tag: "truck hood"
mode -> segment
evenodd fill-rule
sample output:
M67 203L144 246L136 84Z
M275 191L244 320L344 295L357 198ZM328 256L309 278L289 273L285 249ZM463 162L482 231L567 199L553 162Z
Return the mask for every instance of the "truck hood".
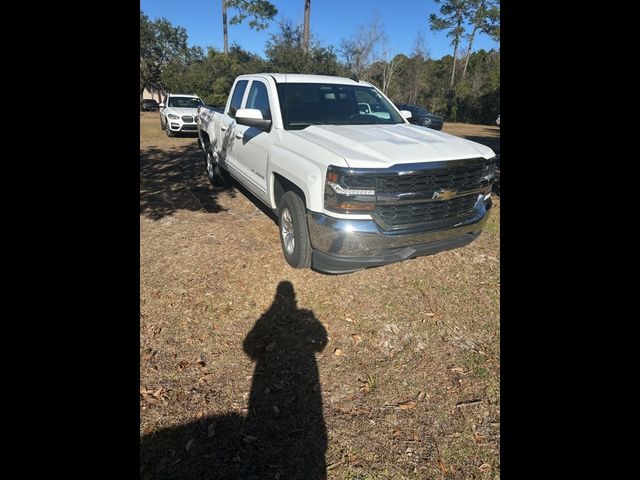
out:
M189 115L192 116L197 115L197 108L186 108L172 107L168 107L165 111L167 114L170 113L181 116L185 115Z
M385 168L395 164L427 162L481 157L490 158L496 155L490 148L475 142L441 132L407 124L397 124L393 125L313 125L301 130L288 131L293 135L303 138L344 158L350 168Z

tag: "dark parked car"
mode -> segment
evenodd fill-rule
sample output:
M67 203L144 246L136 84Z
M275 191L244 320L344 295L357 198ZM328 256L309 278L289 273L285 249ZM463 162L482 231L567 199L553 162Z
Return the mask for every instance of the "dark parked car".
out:
M141 103L141 107L142 111L158 111L159 105L157 101L152 99L143 99Z
M401 110L407 110L412 113L412 117L408 119L410 123L431 128L437 130L441 130L444 123L443 117L431 113L423 107L411 104L396 104L397 108Z

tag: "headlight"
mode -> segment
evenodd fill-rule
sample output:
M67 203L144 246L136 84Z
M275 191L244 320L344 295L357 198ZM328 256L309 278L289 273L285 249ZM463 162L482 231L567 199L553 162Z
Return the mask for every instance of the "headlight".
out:
M178 115L171 114L167 114L168 118L176 120L180 118Z
M333 166L329 166L327 170L324 197L325 195L325 209L340 213L369 213L374 209L376 197L375 188L375 176L366 173L356 172L351 169Z

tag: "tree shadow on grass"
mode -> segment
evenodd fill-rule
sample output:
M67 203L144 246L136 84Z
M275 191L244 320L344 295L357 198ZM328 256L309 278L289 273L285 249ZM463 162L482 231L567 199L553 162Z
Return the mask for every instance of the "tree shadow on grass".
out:
M327 333L312 311L297 308L294 289L290 282L284 280L279 285L272 305L257 321L244 340L243 346L246 354L256 362L246 416L231 414L211 417L185 425L159 431L141 438L140 451L141 473L142 479L227 479L248 480L279 479L326 480L325 454L327 446L327 434L322 411L321 391L315 354L323 350L327 342Z
M181 209L213 213L217 213L224 210L217 202L217 198L225 189L214 189L209 182L205 170L204 154L195 143L169 149L162 149L154 147L145 148L140 151L140 214L155 220L159 220ZM233 191L228 192L234 196Z

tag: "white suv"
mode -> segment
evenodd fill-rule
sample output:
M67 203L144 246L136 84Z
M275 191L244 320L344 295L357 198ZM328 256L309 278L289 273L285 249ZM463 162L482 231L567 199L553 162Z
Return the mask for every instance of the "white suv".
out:
M198 132L197 119L197 108L205 104L197 95L179 94L167 94L163 102L159 104L161 129L166 130L167 136L172 137L177 133L186 132Z

